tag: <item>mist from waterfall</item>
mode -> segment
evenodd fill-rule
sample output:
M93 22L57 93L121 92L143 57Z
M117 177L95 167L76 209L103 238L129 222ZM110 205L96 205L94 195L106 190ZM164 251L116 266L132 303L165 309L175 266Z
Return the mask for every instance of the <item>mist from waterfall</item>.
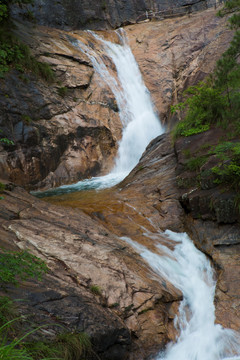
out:
M170 343L165 351L158 355L156 360L240 360L240 335L236 332L230 329L225 329L220 325L215 323L215 312L214 301L215 287L214 272L207 257L197 249L189 238L186 233L177 233L167 230L164 236L175 242L174 251L159 243L156 247L156 253L154 253L143 246L126 237L122 238L138 251L157 275L166 279L182 292L183 296L179 309L179 314L175 319L175 326L179 333L179 337L175 343ZM164 255L158 255L158 249L163 253Z

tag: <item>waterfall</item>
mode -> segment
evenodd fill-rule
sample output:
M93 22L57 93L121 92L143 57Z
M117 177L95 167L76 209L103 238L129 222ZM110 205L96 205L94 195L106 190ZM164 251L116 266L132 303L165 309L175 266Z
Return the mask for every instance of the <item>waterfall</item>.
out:
M189 237L184 233L177 233L167 230L164 235L176 243L174 250L171 250L165 246L160 244L156 246L156 253L152 252L145 247L134 242L130 239L125 237L123 239L136 249L147 262L157 275L165 278L183 293L183 300L179 308L179 315L175 319L175 325L179 332L179 336L176 342L169 344L165 352L157 355L156 360L240 360L240 335L236 332L230 329L225 329L220 325L215 323L215 309L214 305L215 283L213 270L205 255L196 249ZM157 254L159 248L165 255L163 256Z
M44 192L33 192L36 196L41 197L73 192L81 190L94 189L101 189L113 186L121 181L133 168L138 162L146 147L152 139L163 133L164 129L159 120L155 112L151 99L150 94L144 83L137 63L128 44L124 31L120 29L117 33L120 44L113 43L105 40L94 33L90 31L87 32L101 48L101 51L94 50L92 44L87 45L80 40L74 41L74 45L88 56L92 63L96 72L100 75L102 81L106 83L114 94L119 110L119 115L123 126L122 137L119 143L118 152L113 169L108 175L84 180L71 185L63 185L58 188L48 190ZM115 66L117 71L117 75L109 68L105 65L106 55L111 59Z
M202 252L198 251L185 233L176 233L168 230L160 236L165 236L166 240L170 239L175 244L173 250L161 244L155 245L155 253L126 237L121 237L138 251L158 277L164 277L183 293L183 299L179 307L179 313L174 322L179 335L175 343L170 343L165 350L157 355L156 360L240 360L240 334L230 329L225 329L220 325L215 323L215 314L214 299L216 282L214 272L208 260ZM102 188L112 186L121 180L137 163L144 149L153 138L162 133L163 129L154 111L149 93L144 84L137 64L127 42L123 32L118 32L120 44L116 44L105 40L93 33L89 34L102 46L101 53L79 41L75 45L90 58L95 70L108 85L115 96L119 110L120 117L123 125L123 132L115 165L111 173L105 176L82 181L74 185L59 187L59 193L55 190L52 194L63 193L92 188ZM107 67L102 54L107 54L114 64L117 70L116 78L112 70ZM156 240L156 236L148 233L148 237ZM48 190L45 195L52 195Z
M90 59L95 69L102 79L111 89L116 99L119 110L120 119L123 125L123 131L122 138L119 144L119 148L115 166L110 174L122 174L122 177L126 176L138 162L144 150L151 140L164 132L164 130L154 110L150 95L144 83L137 63L128 44L126 36L121 28L117 33L121 44L112 43L103 39L94 33L90 32L93 37L103 46L103 51L113 62L117 71L117 80L114 76L107 68L102 57L96 52L90 48L79 42L79 47Z

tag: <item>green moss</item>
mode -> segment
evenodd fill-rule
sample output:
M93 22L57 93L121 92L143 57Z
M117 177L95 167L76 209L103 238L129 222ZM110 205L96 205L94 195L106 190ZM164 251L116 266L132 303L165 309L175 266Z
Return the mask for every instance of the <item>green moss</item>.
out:
M118 303L114 303L110 305L109 306L110 309L113 308L119 307L120 304Z
M125 307L124 311L127 312L128 312L133 308L134 304L130 304L129 306Z

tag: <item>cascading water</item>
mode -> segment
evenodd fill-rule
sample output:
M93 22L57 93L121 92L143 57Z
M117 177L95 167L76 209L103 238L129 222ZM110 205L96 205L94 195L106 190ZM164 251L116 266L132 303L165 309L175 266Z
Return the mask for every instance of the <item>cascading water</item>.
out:
M126 176L130 171L138 162L142 154L146 147L153 138L164 132L160 122L154 111L149 92L145 86L137 63L128 44L124 31L119 29L118 34L121 45L104 40L92 32L91 33L103 46L104 51L111 59L116 67L118 77L116 80L108 70L100 56L90 48L81 43L78 47L87 54L91 60L95 69L104 81L108 84L115 96L119 109L119 113L123 127L123 131L122 138L119 144L119 148L115 166L110 174L122 174L122 177Z
M156 246L156 253L152 252L145 247L134 242L130 239L126 237L122 238L136 249L147 262L157 275L164 277L172 283L176 288L180 289L183 295L183 300L179 308L179 315L175 320L175 325L180 334L176 342L169 345L164 353L158 355L156 360L240 360L240 335L236 332L229 329L225 329L220 325L215 323L215 316L214 299L215 287L214 274L210 264L204 254L197 250L189 238L185 233L177 233L167 230L164 235L176 243L174 250L160 244ZM161 257L157 252L158 248L167 255Z
M126 237L122 238L135 248L148 263L156 274L167 279L183 293L183 299L179 308L179 314L175 321L175 325L179 332L179 336L176 342L169 344L165 352L157 355L155 360L240 360L240 335L234 331L215 324L215 317L214 298L215 288L214 273L206 256L196 249L186 234L178 234L167 230L164 237L175 243L174 250L170 250L166 245L157 244L155 253ZM109 175L82 181L74 185L61 187L59 192L54 190L53 194L70 192L84 189L109 187L120 181L137 163L145 148L152 139L163 132L161 125L155 114L148 91L143 83L140 72L123 33L119 33L120 45L106 41L91 33L94 38L100 43L105 53L111 58L117 69L118 78L114 77L111 71L105 64L101 56L90 47L80 42L76 44L91 60L95 69L104 81L108 84L115 96L120 111L120 115L123 126L123 132L115 167ZM147 238L154 240L160 236L156 234L146 233ZM45 192L45 196L52 194L49 192ZM159 249L164 255L159 256Z
M105 40L92 32L87 32L102 46L102 52L96 51L79 40L74 42L74 45L87 55L91 61L95 70L110 88L114 95L119 109L119 114L123 127L122 139L119 143L118 155L115 161L115 165L109 175L84 180L72 185L65 185L53 190L50 190L43 193L34 193L39 197L52 195L89 189L101 189L113 186L121 181L132 169L138 162L146 147L152 139L163 133L164 129L154 110L149 92L144 84L138 65L132 53L123 30L117 32L119 38L120 44L113 43ZM106 54L113 62L117 71L117 78L113 73L105 64L103 54Z

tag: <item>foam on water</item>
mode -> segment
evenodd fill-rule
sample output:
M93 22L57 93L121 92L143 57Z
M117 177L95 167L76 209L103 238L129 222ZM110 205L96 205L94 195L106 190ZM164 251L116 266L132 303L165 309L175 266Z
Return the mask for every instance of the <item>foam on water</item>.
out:
M120 44L113 43L105 40L89 30L89 34L101 45L101 52L98 51L80 41L75 42L74 45L88 56L92 63L96 72L99 74L103 82L107 84L113 93L117 103L119 111L119 115L123 126L122 138L119 143L118 153L113 168L109 175L84 180L72 185L61 186L60 188L50 190L44 193L34 193L40 197L58 194L65 192L73 192L91 188L100 189L111 187L124 179L138 162L146 147L152 139L163 133L164 129L159 120L154 109L149 92L144 83L137 63L128 44L127 39L123 31L119 29L118 33ZM111 59L115 66L117 71L117 77L112 70L105 65L106 55Z
M166 279L182 292L183 298L179 308L179 316L175 318L175 325L179 332L179 336L176 342L169 344L165 352L158 355L157 360L240 360L240 337L238 333L230 329L225 329L220 325L215 323L215 311L214 302L215 286L214 273L209 261L204 254L197 250L188 236L184 233L177 233L167 230L164 235L176 243L173 251L161 244L155 246L162 251L165 255L161 257L157 252L154 253L145 247L134 242L130 239L126 237L123 239L136 249L147 262L156 274Z

